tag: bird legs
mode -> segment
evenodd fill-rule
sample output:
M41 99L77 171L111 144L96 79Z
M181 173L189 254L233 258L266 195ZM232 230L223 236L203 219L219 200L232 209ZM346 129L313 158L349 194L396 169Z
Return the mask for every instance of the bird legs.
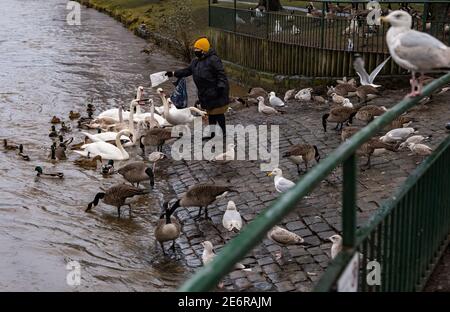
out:
M198 214L195 218L194 216L194 220L198 220L201 216L202 208L204 207L200 206L199 209ZM205 219L210 219L210 217L208 215L207 206L205 206L205 210L204 215Z
M413 97L420 96L422 91L423 83L422 81L416 78L416 72L414 71L412 71L412 76L410 80L411 88L411 93L407 94L407 97ZM422 78L424 75L422 72L420 77Z

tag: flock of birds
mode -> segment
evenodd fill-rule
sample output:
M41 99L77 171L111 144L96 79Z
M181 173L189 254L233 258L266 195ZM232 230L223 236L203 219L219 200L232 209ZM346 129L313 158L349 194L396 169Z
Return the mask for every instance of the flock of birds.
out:
M180 125L188 126L197 118L204 118L207 113L195 107L178 109L160 87L157 91L163 105L157 107L152 98L144 98L144 87L138 87L136 96L130 103L129 112L119 107L106 110L94 117L95 108L93 104L87 104L87 117L71 110L69 114L70 121L76 121L84 138L80 143L74 143L73 138L65 139L65 135L72 132L71 123L54 116L50 121L52 125L49 135L52 141L49 162L65 161L68 149L81 156L73 162L82 168L98 170L105 175L120 174L127 183L118 183L96 195L84 211L89 212L101 202L117 208L117 215L121 218L121 207L128 206L131 217L131 206L128 200L135 196L149 194L155 183L156 162L169 158L163 152L163 147L178 139L172 135L172 127ZM373 83L387 60L382 63L369 75L364 68L364 60L356 55L354 67L360 79L360 86L352 79L342 79L333 87L318 87L287 91L282 100L273 92L268 92L262 88L251 88L245 100L239 100L247 105L255 104L259 113L268 116L284 113L282 108L290 101L323 103L329 106L329 111L322 116L323 129L326 133L328 123L336 123L335 129L340 131L341 140L345 141L361 129L352 125L354 119L368 123L388 111L386 107L366 104L381 95L380 86ZM429 35L411 30L407 12L396 11L385 17L393 25L387 35L392 58L408 69L422 73L422 82L425 74L442 65L450 65L450 49ZM174 213L178 207L198 207L198 213L195 219L208 218L208 207L220 199L237 190L231 185L216 183L200 183L191 186L181 197L164 202L154 232L155 238L165 255L164 242L172 242L171 248L175 251L175 241L181 234L181 225ZM431 148L424 144L431 137L417 134L417 130L410 125L416 120L406 114L395 119L389 126L389 131L382 136L371 138L358 149L357 155L368 157L366 167L370 168L370 157L389 151L393 152L407 148L415 155L426 156L432 152ZM318 146L309 144L295 144L281 155L297 166L298 174L302 173L301 164L307 172L311 163L318 163L321 157ZM276 259L282 259L282 247L290 245L307 245L302 237L280 226L274 226L267 234L267 238L281 247ZM221 222L227 231L239 232L243 226L242 218L234 202L229 200ZM280 168L274 168L268 175L274 177L274 189L281 194L288 191L296 184L284 177ZM12 144L4 139L4 151L17 151L17 156L26 161L31 157L25 154L23 145ZM234 144L229 144L226 152L215 156L209 161L224 162L234 160ZM36 166L37 177L63 179L65 173L52 171ZM204 265L214 258L214 247L210 241L204 241L202 258ZM333 259L342 247L342 238L337 234L328 238L332 243L331 254ZM132 161L126 149L138 146L141 150L143 159ZM420 94L419 84L412 80L413 90L410 96ZM116 170L114 161L121 161L127 163ZM414 51L405 51L411 47L410 36L415 40ZM417 46L427 45L428 50L416 52ZM150 113L140 110L143 105L150 105ZM242 264L236 264L237 269L250 270ZM424 53L429 62L425 64L421 61ZM358 104L351 103L352 98L358 98ZM149 187L141 187L141 183L149 183ZM154 150L147 155L148 148ZM149 167L147 160L154 165ZM416 53L423 53L419 58Z

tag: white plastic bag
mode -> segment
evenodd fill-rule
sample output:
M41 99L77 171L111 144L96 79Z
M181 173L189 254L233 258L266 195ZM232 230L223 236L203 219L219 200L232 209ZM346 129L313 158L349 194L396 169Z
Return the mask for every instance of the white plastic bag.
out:
M161 84L169 80L168 76L165 75L166 71L161 71L163 72L159 72L151 74L150 77L152 87L156 87Z

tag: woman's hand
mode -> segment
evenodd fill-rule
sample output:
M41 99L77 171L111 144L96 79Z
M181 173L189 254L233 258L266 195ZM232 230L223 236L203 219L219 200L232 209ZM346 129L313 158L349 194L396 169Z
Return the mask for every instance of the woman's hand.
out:
M165 74L165 76L169 77L169 78L174 76L174 72L172 71L167 71Z

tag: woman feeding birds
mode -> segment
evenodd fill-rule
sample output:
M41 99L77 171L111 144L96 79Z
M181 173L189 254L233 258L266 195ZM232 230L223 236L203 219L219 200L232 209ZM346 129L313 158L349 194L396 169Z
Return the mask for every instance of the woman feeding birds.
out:
M174 76L178 78L192 76L198 90L198 97L201 107L207 111L208 115L208 121L210 125L219 125L225 138L226 131L225 122L225 113L228 109L229 97L229 83L224 71L223 65L221 60L217 55L215 51L211 46L207 38L203 37L194 42L194 54L196 56L188 67L175 71L167 71L166 75L170 77ZM213 132L210 138L214 137L215 133Z

